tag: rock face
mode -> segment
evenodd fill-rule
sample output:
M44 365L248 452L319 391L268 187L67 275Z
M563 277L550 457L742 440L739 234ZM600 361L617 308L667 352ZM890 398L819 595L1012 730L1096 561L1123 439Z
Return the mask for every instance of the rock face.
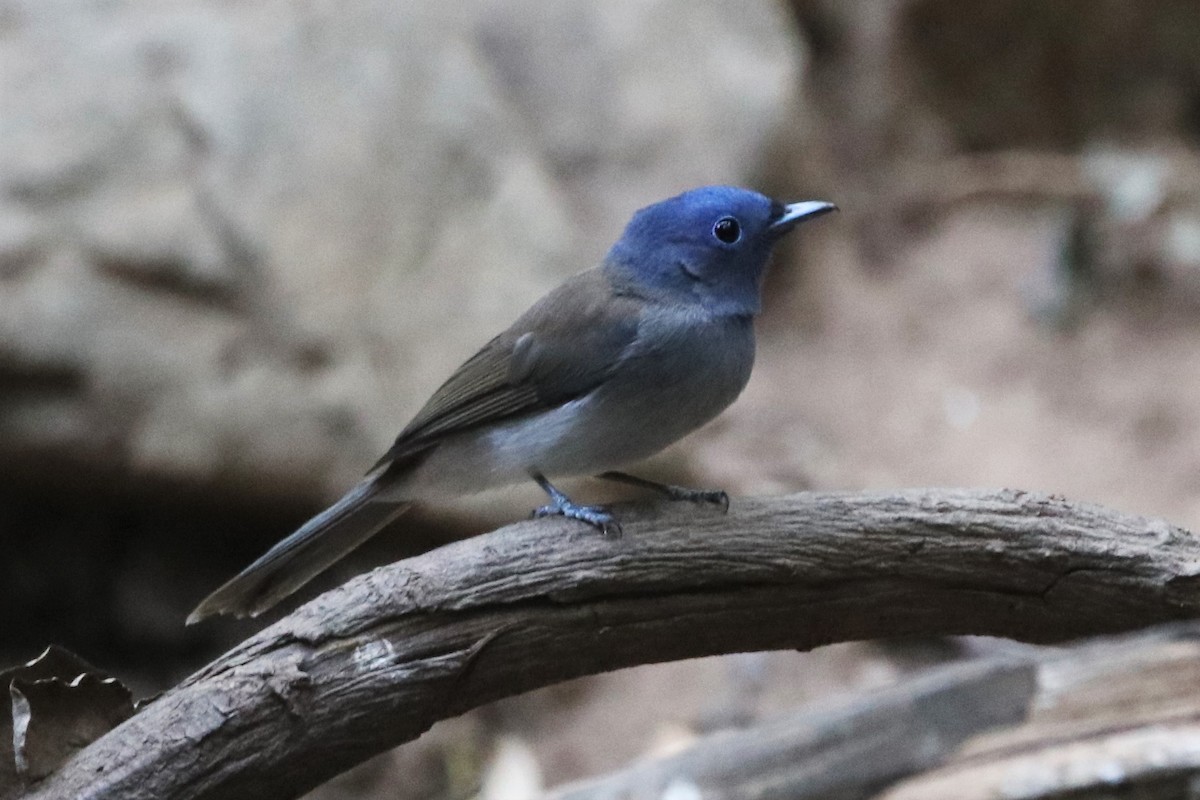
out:
M767 0L740 4L736 15L719 2L537 3L527 0L427 3L384 0L296 3L280 0L137 3L128 0L0 0L0 457L59 472L69 465L80 483L149 478L311 499L341 487L365 468L451 368L546 289L599 257L633 208L698 183L752 181L766 142L798 93L800 50L783 11Z

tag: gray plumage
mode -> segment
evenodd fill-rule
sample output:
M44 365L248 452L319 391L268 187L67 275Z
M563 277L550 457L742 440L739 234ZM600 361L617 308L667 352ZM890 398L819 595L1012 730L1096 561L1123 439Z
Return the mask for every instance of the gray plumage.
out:
M642 210L601 265L573 277L543 298L460 367L432 396L365 478L332 507L319 514L204 600L189 618L189 624L217 613L258 615L376 533L413 503L458 496L535 478L602 473L650 456L715 417L739 395L750 377L755 348L753 326L763 271L774 240L801 220L833 209L825 203L783 205L746 190L709 186ZM561 513L595 523L608 517L604 510L575 506L560 495L542 512ZM727 219L736 219L740 238L736 242L710 241Z

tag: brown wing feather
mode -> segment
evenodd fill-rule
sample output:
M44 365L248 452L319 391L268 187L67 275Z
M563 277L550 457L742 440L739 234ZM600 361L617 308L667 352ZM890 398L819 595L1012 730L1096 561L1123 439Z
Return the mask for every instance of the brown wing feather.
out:
M534 305L507 330L499 335L463 364L436 392L402 432L379 464L403 460L408 456L427 451L444 437L509 417L545 409L586 394L604 380L636 336L643 301L629 296L615 295L602 272L598 269L575 276Z

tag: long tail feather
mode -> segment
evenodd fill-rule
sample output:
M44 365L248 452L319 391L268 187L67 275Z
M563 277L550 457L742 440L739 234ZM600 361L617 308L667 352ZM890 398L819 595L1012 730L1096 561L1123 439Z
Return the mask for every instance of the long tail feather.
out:
M214 615L255 616L270 608L368 539L409 507L408 503L381 500L377 498L378 486L374 476L368 476L333 505L313 518L203 600L186 620L189 625Z

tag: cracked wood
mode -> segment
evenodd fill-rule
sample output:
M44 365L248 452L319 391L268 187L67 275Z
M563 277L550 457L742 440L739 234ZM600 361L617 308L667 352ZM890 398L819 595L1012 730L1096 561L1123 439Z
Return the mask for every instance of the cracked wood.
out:
M29 795L40 798L248 798L295 796L374 754L418 736L433 723L493 700L577 676L650 662L756 649L807 649L834 642L902 635L989 634L1032 642L1051 642L1197 616L1200 605L1200 545L1189 532L1162 522L1020 491L920 490L888 493L806 493L777 498L736 500L729 514L679 504L623 507L626 536L607 540L583 525L552 519L524 522L372 571L315 600L221 656L73 758Z

